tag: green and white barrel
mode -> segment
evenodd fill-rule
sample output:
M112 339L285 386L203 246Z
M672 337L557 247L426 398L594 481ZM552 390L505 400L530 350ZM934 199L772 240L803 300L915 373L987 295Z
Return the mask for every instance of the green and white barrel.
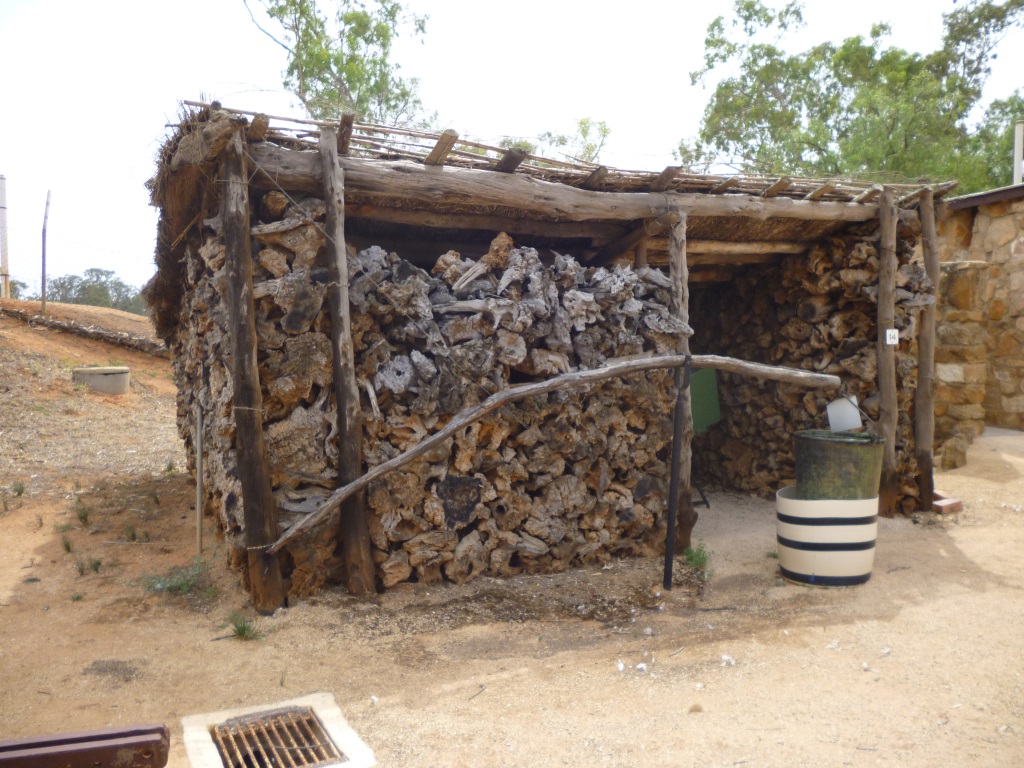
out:
M876 547L878 498L864 499L796 499L796 488L790 487L778 490L776 498L778 559L783 578L797 583L819 586L850 586L867 582L871 575Z

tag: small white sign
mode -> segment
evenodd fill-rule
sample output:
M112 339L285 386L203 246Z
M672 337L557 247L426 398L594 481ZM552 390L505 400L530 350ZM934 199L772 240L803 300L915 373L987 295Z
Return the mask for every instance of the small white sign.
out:
M887 345L891 346L895 346L899 344L899 333L898 329L886 329L886 335L885 340Z

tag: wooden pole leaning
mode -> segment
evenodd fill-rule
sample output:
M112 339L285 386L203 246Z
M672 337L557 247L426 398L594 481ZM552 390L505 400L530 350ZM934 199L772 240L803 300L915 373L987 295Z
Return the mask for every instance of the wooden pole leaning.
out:
M878 301L878 385L880 397L879 426L882 435L885 439L879 495L879 514L884 517L894 517L898 489L898 478L896 462L896 442L898 411L896 371L896 346L887 337L887 331L895 331L895 299L897 264L896 246L897 232L897 212L891 188L885 187L880 191L879 210L880 233L881 237Z
M359 390L356 380L351 325L347 252L344 230L344 173L338 161L336 130L331 126L321 130L319 149L323 165L324 198L327 208L325 227L330 283L329 297L333 367L333 383L336 402L338 435L338 487L344 487L362 475L362 419ZM373 561L364 490L345 500L340 509L339 533L344 554L347 586L351 594L357 595L375 591Z
M222 165L222 207L227 278L227 295L232 344L233 408L236 430L235 444L242 495L249 586L254 607L261 613L268 614L285 604L286 598L277 555L266 551L277 536L277 512L272 490L262 422L263 409L258 370L250 240L250 220L247 165L243 135L239 129L225 148Z
M691 395L688 381L683 368L675 368L675 384L677 392L675 425L677 434L673 438L679 441L679 464L671 469L679 472L678 494L674 501L677 506L675 546L677 551L683 551L691 546L692 531L698 517L692 503L692 440L694 432L693 425ZM670 274L672 284L673 300L672 313L684 323L689 325L689 305L688 270L686 249L687 217L685 212L679 212L679 221L672 226L669 236ZM677 355L690 356L689 338L682 336L677 347Z
M915 448L918 471L919 510L930 511L933 503L934 489L934 459L933 452L935 429L934 382L937 305L933 303L922 310L920 317L920 329L918 341L918 378L915 401ZM937 301L940 276L939 255L934 206L934 195L930 187L922 193L920 200L920 212L922 228L922 246L925 270L933 286L929 292Z

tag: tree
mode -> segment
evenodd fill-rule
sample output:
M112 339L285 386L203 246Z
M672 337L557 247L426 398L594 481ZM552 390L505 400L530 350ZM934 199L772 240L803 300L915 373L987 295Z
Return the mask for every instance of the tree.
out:
M738 73L720 80L706 109L697 140L680 144L678 154L683 163L695 167L724 162L744 171L764 173L794 172L806 175L855 176L878 172L884 178L960 178L967 190L993 186L992 172L984 159L993 151L986 142L996 135L971 131L968 117L979 101L996 45L1010 29L1024 22L1024 0L972 0L944 17L942 47L926 56L887 45L888 25L874 25L867 39L856 35L837 44L825 42L799 54L788 54L780 45L787 33L803 24L801 1L791 0L777 11L756 0L735 0L734 16L728 25L721 16L708 26L703 69L691 74L692 83L702 82L709 72L723 66L738 67ZM1001 113L991 115L993 131L1003 118Z
M538 136L542 150L559 150L559 153L571 160L587 163L597 163L605 143L611 131L607 124L603 121L597 121L585 116L577 121L575 135L558 134L548 131Z
M10 295L10 299L20 299L27 296L28 285L20 280L11 279L9 283Z
M51 301L113 308L142 315L146 314L146 306L139 290L117 278L113 271L92 268L85 270L84 276L66 275L47 281L47 298Z
M422 118L422 104L418 96L418 80L400 77L400 66L391 60L392 43L404 28L409 27L416 36L425 34L426 17L408 14L398 0L336 0L337 8L332 21L325 15L314 0L261 0L266 13L280 28L280 37L259 26L249 9L254 24L288 53L288 64L284 74L284 86L299 99L310 116L320 119L335 119L345 112L355 113L359 119L386 125L407 125Z

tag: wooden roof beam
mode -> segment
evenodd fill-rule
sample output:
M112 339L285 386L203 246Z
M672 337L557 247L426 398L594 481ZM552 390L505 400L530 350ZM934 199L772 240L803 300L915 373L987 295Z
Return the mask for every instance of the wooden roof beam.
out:
M729 177L720 182L709 190L709 194L720 194L733 187L739 183L739 177Z
M347 219L379 221L409 226L417 226L441 229L476 230L494 232L504 231L512 235L529 235L543 237L572 239L587 238L605 241L619 236L622 231L622 224L610 222L568 222L544 221L527 218L516 218L494 214L460 214L438 211L383 207L356 202L348 199L345 206L345 214Z
M528 157L528 153L520 147L511 147L500 157L492 169L495 171L510 174L515 172L519 165Z
M445 129L440 135L435 145L424 160L424 165L437 166L442 166L458 139L458 133L451 129Z
M783 176L774 182L760 194L761 196L767 198L774 197L792 186L793 182L791 178L787 176Z
M597 252L594 258L599 261L612 259L651 237L662 234L675 225L680 219L680 215L673 210L654 219L646 220L625 234L607 244Z
M818 200L835 189L837 185L835 181L826 181L804 196L803 200L811 201Z
M681 171L681 166L668 166L661 172L651 185L651 191L660 192L667 190L676 177Z
M580 186L581 189L590 190L594 190L598 189L603 181L608 176L609 170L607 167L602 165L594 169L587 177Z
M718 254L714 253L696 254L687 253L687 263L691 266L708 266L733 267L762 264L772 264L778 262L780 254L760 253L738 254ZM667 244L665 250L658 252L650 253L648 259L650 266L664 266L668 263Z
M853 198L851 202L860 204L861 203L867 203L872 201L879 196L883 189L882 185L875 184L860 193Z
M346 187L354 194L364 193L394 200L417 200L435 205L452 204L490 206L498 205L565 221L609 220L620 221L655 218L664 214L669 207L683 209L691 216L742 216L758 219L775 218L839 222L866 221L877 216L877 205L798 200L786 197L764 198L743 194L721 196L695 193L667 192L593 192L518 174L500 174L485 170L447 167L442 175L419 163L346 157L339 160L346 173ZM292 191L322 192L322 170L314 153L286 149L266 142L248 146L254 172L251 182L257 188L282 188Z
M729 254L798 254L806 251L810 243L783 241L724 241L702 240L689 240L687 244L687 250L689 254L703 254L707 253L724 255ZM661 240L656 240L650 245L652 249L661 250L658 246L665 245Z

